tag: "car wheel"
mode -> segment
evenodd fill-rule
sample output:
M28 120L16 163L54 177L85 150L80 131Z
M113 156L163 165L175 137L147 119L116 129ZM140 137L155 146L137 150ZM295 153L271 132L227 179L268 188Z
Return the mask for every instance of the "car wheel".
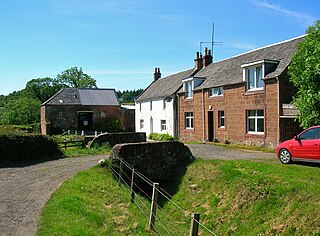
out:
M286 149L281 149L279 152L278 157L280 161L284 164L288 164L292 162L291 153Z

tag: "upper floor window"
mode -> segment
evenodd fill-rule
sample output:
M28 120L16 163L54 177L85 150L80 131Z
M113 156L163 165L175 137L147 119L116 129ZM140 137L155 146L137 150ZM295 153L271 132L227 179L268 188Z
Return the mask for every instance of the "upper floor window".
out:
M152 111L152 101L150 101L150 111Z
M142 105L140 101L139 105L139 109L141 112L142 108Z
M193 82L191 81L187 82L186 81L185 87L186 85L185 89L186 87L185 93L185 97L188 98L192 98L193 96L193 90L192 92L193 88L192 89L193 85Z
M163 110L166 109L166 100L164 98L163 103Z
M223 87L219 87L217 88L210 88L209 91L209 96L211 97L218 96L222 96L224 92Z
M263 88L262 73L262 66L258 66L256 67L252 67L248 69L247 70L247 86L248 90L259 89L259 88Z

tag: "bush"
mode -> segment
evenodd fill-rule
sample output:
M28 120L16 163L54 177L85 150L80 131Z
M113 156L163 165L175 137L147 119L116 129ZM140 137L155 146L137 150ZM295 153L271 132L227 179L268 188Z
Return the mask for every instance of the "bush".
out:
M47 157L55 157L63 154L60 151L57 143L52 139L45 136L39 135L31 135L11 133L0 133L0 152L1 154L0 159L0 163L13 163L34 160Z
M154 133L152 133L147 137L152 140L163 141L170 141L177 140L174 137L166 133L167 134Z

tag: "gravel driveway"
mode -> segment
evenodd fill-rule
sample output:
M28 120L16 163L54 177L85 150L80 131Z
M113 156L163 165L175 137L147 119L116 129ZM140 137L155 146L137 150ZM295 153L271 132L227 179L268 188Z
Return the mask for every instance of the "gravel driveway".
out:
M76 173L89 168L95 165L99 159L108 157L107 156L93 156L74 158L67 158L30 165L10 168L0 168L0 235L19 235L24 236L35 235L37 224L41 210L50 196L59 185ZM244 159L277 162L275 154L271 153L254 152L228 149L211 145L197 144L187 144L194 156L205 159Z

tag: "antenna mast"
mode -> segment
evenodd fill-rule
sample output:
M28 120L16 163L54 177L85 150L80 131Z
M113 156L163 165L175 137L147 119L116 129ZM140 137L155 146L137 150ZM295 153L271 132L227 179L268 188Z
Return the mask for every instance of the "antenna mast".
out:
M214 45L221 45L224 43L222 42L215 42L214 39L214 23L213 21L212 28L212 33L211 42L202 42L201 40L200 45L200 54L202 51L202 44L211 44L212 52L213 60L214 62Z

